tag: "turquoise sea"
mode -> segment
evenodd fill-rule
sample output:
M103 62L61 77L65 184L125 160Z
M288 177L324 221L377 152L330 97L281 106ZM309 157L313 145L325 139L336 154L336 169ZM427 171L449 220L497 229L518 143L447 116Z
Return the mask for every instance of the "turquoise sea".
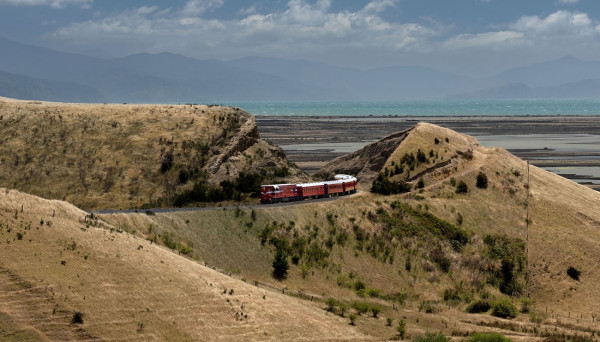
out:
M223 105L239 107L255 115L304 116L491 116L546 115L600 115L600 99L553 99L515 100L473 100L430 100L384 101L330 102L224 102Z

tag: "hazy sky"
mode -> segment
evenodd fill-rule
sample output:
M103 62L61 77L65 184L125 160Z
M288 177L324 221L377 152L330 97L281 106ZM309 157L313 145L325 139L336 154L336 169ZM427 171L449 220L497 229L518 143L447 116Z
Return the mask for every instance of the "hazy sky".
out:
M347 0L134 0L113 1L101 0L0 0L0 35L10 39L60 50L106 57L122 56L139 52L170 52L198 58L232 59L247 56L265 56L308 60L366 68L390 65L421 65L474 75L488 74L510 67L572 55L585 60L600 60L600 0L375 0L369 1Z

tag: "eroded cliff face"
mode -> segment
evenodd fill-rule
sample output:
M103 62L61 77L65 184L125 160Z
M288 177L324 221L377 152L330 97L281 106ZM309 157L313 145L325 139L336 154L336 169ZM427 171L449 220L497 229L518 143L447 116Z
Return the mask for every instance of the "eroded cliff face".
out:
M223 181L235 182L241 173L260 173L265 180L275 181L283 175L293 181L305 179L301 172L287 161L281 149L270 145L260 139L254 117L240 108L196 105L157 105L69 104L32 101L22 101L0 98L0 186L17 189L46 198L66 200L85 209L130 208L145 205L167 205L180 193L201 181L208 186L217 186Z
M336 174L346 174L355 175L359 182L359 188L364 191L368 191L373 181L382 170L389 158L393 154L411 131L410 129L390 135L381 140L366 146L360 150L337 158L328 163L314 175L324 179L330 179Z

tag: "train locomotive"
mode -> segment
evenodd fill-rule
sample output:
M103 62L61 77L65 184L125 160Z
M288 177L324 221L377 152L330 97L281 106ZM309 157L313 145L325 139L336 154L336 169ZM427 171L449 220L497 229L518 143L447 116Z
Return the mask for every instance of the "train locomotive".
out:
M311 198L320 198L353 194L357 191L356 187L358 182L356 177L348 175L339 174L334 177L335 180L319 182L294 184L281 184L261 185L261 191L260 200L262 204L274 203L292 201L299 201Z

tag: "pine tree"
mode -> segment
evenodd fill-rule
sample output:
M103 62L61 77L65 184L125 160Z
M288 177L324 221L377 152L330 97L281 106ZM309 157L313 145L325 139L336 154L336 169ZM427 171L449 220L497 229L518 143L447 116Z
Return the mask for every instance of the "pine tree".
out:
M286 252L282 249L278 248L272 264L273 268L273 273L274 277L278 279L282 279L286 277L289 266L288 259L287 261L288 256Z

